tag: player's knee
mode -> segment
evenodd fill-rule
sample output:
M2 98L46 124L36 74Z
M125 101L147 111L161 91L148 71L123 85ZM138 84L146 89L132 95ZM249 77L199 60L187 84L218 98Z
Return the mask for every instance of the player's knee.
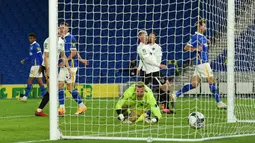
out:
M214 82L214 78L213 77L209 77L208 79L208 83L211 84L215 83Z
M191 83L193 88L196 88L198 86L199 82L195 81L191 81L193 82Z

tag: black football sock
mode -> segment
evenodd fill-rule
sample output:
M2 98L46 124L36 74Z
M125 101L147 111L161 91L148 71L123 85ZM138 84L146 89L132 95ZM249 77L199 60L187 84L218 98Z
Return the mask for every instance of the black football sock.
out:
M49 100L49 92L46 92L46 93L43 97L41 102L39 106L40 109L43 109L47 104Z

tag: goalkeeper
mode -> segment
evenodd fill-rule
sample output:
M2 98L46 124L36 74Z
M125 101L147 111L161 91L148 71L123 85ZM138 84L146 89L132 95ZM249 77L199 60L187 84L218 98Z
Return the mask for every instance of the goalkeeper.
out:
M150 88L143 83L143 82L140 81L130 86L124 93L123 97L117 102L116 107L116 111L118 115L118 119L121 121L124 121L128 123L134 122L136 123L142 121L144 121L148 123L155 123L159 121L162 117L160 110L158 106L154 97L153 93Z

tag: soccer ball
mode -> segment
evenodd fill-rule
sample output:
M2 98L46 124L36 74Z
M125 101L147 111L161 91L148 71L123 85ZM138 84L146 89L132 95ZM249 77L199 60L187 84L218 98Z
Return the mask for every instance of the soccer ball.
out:
M188 118L188 122L191 127L197 129L199 129L203 127L205 123L205 118L203 114L199 112L191 112L193 113L189 114Z

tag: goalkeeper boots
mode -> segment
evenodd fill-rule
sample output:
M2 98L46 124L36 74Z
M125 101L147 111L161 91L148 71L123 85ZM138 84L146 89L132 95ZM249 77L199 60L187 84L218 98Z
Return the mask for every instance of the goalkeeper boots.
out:
M63 117L66 111L64 110L66 109L60 108L58 110L58 115L61 117Z
M44 117L49 116L42 111L40 112L36 111L35 114L35 116L42 116Z
M78 115L81 114L86 111L87 111L88 108L86 106L82 108L78 108L77 112L74 114Z
M220 109L227 109L227 105L221 101L217 103L217 107Z

